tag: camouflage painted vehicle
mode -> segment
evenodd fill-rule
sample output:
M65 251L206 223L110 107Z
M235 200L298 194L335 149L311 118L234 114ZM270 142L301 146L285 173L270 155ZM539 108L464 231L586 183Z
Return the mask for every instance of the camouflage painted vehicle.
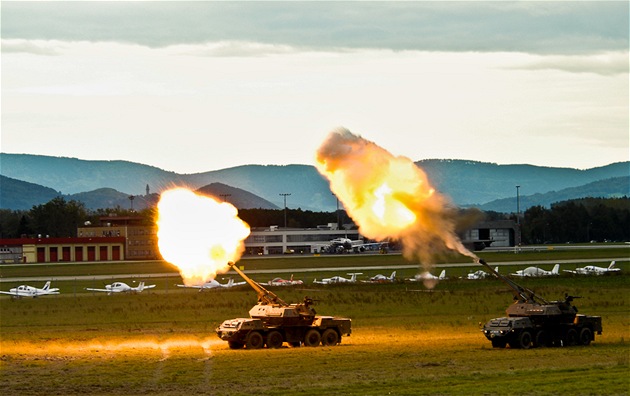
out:
M258 293L258 303L249 312L251 318L237 318L224 321L215 331L222 340L227 341L230 349L239 349L245 347L249 349L258 349L266 346L270 348L280 348L285 342L294 347L322 345L329 346L340 344L343 335L349 336L351 332L351 319L337 317L316 315L313 305L313 300L307 297L300 303L290 304L285 302L276 295L248 277L231 262L230 266Z
M531 290L518 285L508 278L493 270L483 259L478 262L485 266L497 277L505 283L512 289L515 302L505 310L508 316L489 320L483 327L482 331L494 348L504 348L507 344L512 348L527 349L531 347L560 346L588 345L594 340L595 334L602 335L602 324L601 317L577 314L578 309L570 303L578 296L565 295L565 299L561 301L547 301L537 295Z

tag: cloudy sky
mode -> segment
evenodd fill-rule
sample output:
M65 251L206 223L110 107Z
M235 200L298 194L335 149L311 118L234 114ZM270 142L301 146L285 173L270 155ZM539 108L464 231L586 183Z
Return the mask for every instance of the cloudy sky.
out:
M330 130L343 126L393 152L417 160L434 158L474 160L504 164L522 163L583 169L629 160L629 7L627 1L533 2L115 2L2 2L2 109L1 151L8 153L23 153L95 159L123 159L182 173L193 173L248 164L313 164L314 153Z

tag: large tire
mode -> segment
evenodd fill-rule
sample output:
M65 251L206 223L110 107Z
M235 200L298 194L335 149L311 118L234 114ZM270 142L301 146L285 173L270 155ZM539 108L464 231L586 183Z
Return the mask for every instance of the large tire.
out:
M262 348L264 344L264 340L263 337L260 332L256 331L251 331L248 335L247 337L246 344L247 349L258 349Z
M321 340L321 336L319 332L318 331L314 329L309 329L311 330L308 330L305 336L303 344L308 347L314 347L319 345Z
M577 345L579 340L577 330L573 328L571 328L566 332L565 339L565 346L573 346Z
M529 349L531 346L532 341L532 337L531 333L527 330L524 330L518 335L516 345L517 343L517 348L524 349Z
M324 331L322 335L321 340L322 345L327 346L333 346L338 344L339 342L339 335L336 330L332 329L328 329Z
M505 348L507 344L507 342L503 339L492 339L491 341L493 349L494 348Z
M268 348L276 349L281 347L284 341L282 334L278 331L273 330L275 331L272 331L267 335L266 342Z
M230 349L241 349L245 346L244 345L242 342L232 341L228 341L228 345Z
M546 347L551 345L551 343L548 334L543 330L539 330L536 334L535 338L534 339L534 347Z
M582 345L586 346L590 345L591 341L592 341L593 335L592 331L587 326L580 331L579 338L579 343Z

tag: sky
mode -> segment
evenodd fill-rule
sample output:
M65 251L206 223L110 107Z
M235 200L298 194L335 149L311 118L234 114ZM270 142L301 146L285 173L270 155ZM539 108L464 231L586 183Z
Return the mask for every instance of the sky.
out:
M459 159L506 164L524 164L585 169L629 160L629 3L625 1L542 1L276 2L141 2L1 2L1 151L100 160L128 160L179 173L195 173L246 165L314 164L315 153L330 131L342 126L392 152L417 161L425 159Z

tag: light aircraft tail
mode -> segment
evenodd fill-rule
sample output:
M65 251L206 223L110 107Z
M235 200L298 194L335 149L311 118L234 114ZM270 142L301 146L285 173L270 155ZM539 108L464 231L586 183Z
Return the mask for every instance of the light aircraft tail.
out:
M612 269L615 268L616 262L614 259L613 262L612 260L608 268L608 269Z
M142 292L145 286L145 282L143 281L142 280L139 284L138 288L138 292Z
M348 273L348 275L351 275L350 282L356 282L357 278L357 274L358 275L363 273Z
M551 272L553 276L554 275L559 275L560 264L556 264L553 268Z
M439 276L438 278L441 280L445 279L446 277L446 270L442 270L442 271Z
M51 281L47 281L43 287L42 290L47 291L49 290L51 283Z
M389 280L394 281L396 276L396 271L393 271L390 277L389 276Z
M233 286L234 280L233 282L233 278L229 278L229 279L227 283L226 287L230 287Z

